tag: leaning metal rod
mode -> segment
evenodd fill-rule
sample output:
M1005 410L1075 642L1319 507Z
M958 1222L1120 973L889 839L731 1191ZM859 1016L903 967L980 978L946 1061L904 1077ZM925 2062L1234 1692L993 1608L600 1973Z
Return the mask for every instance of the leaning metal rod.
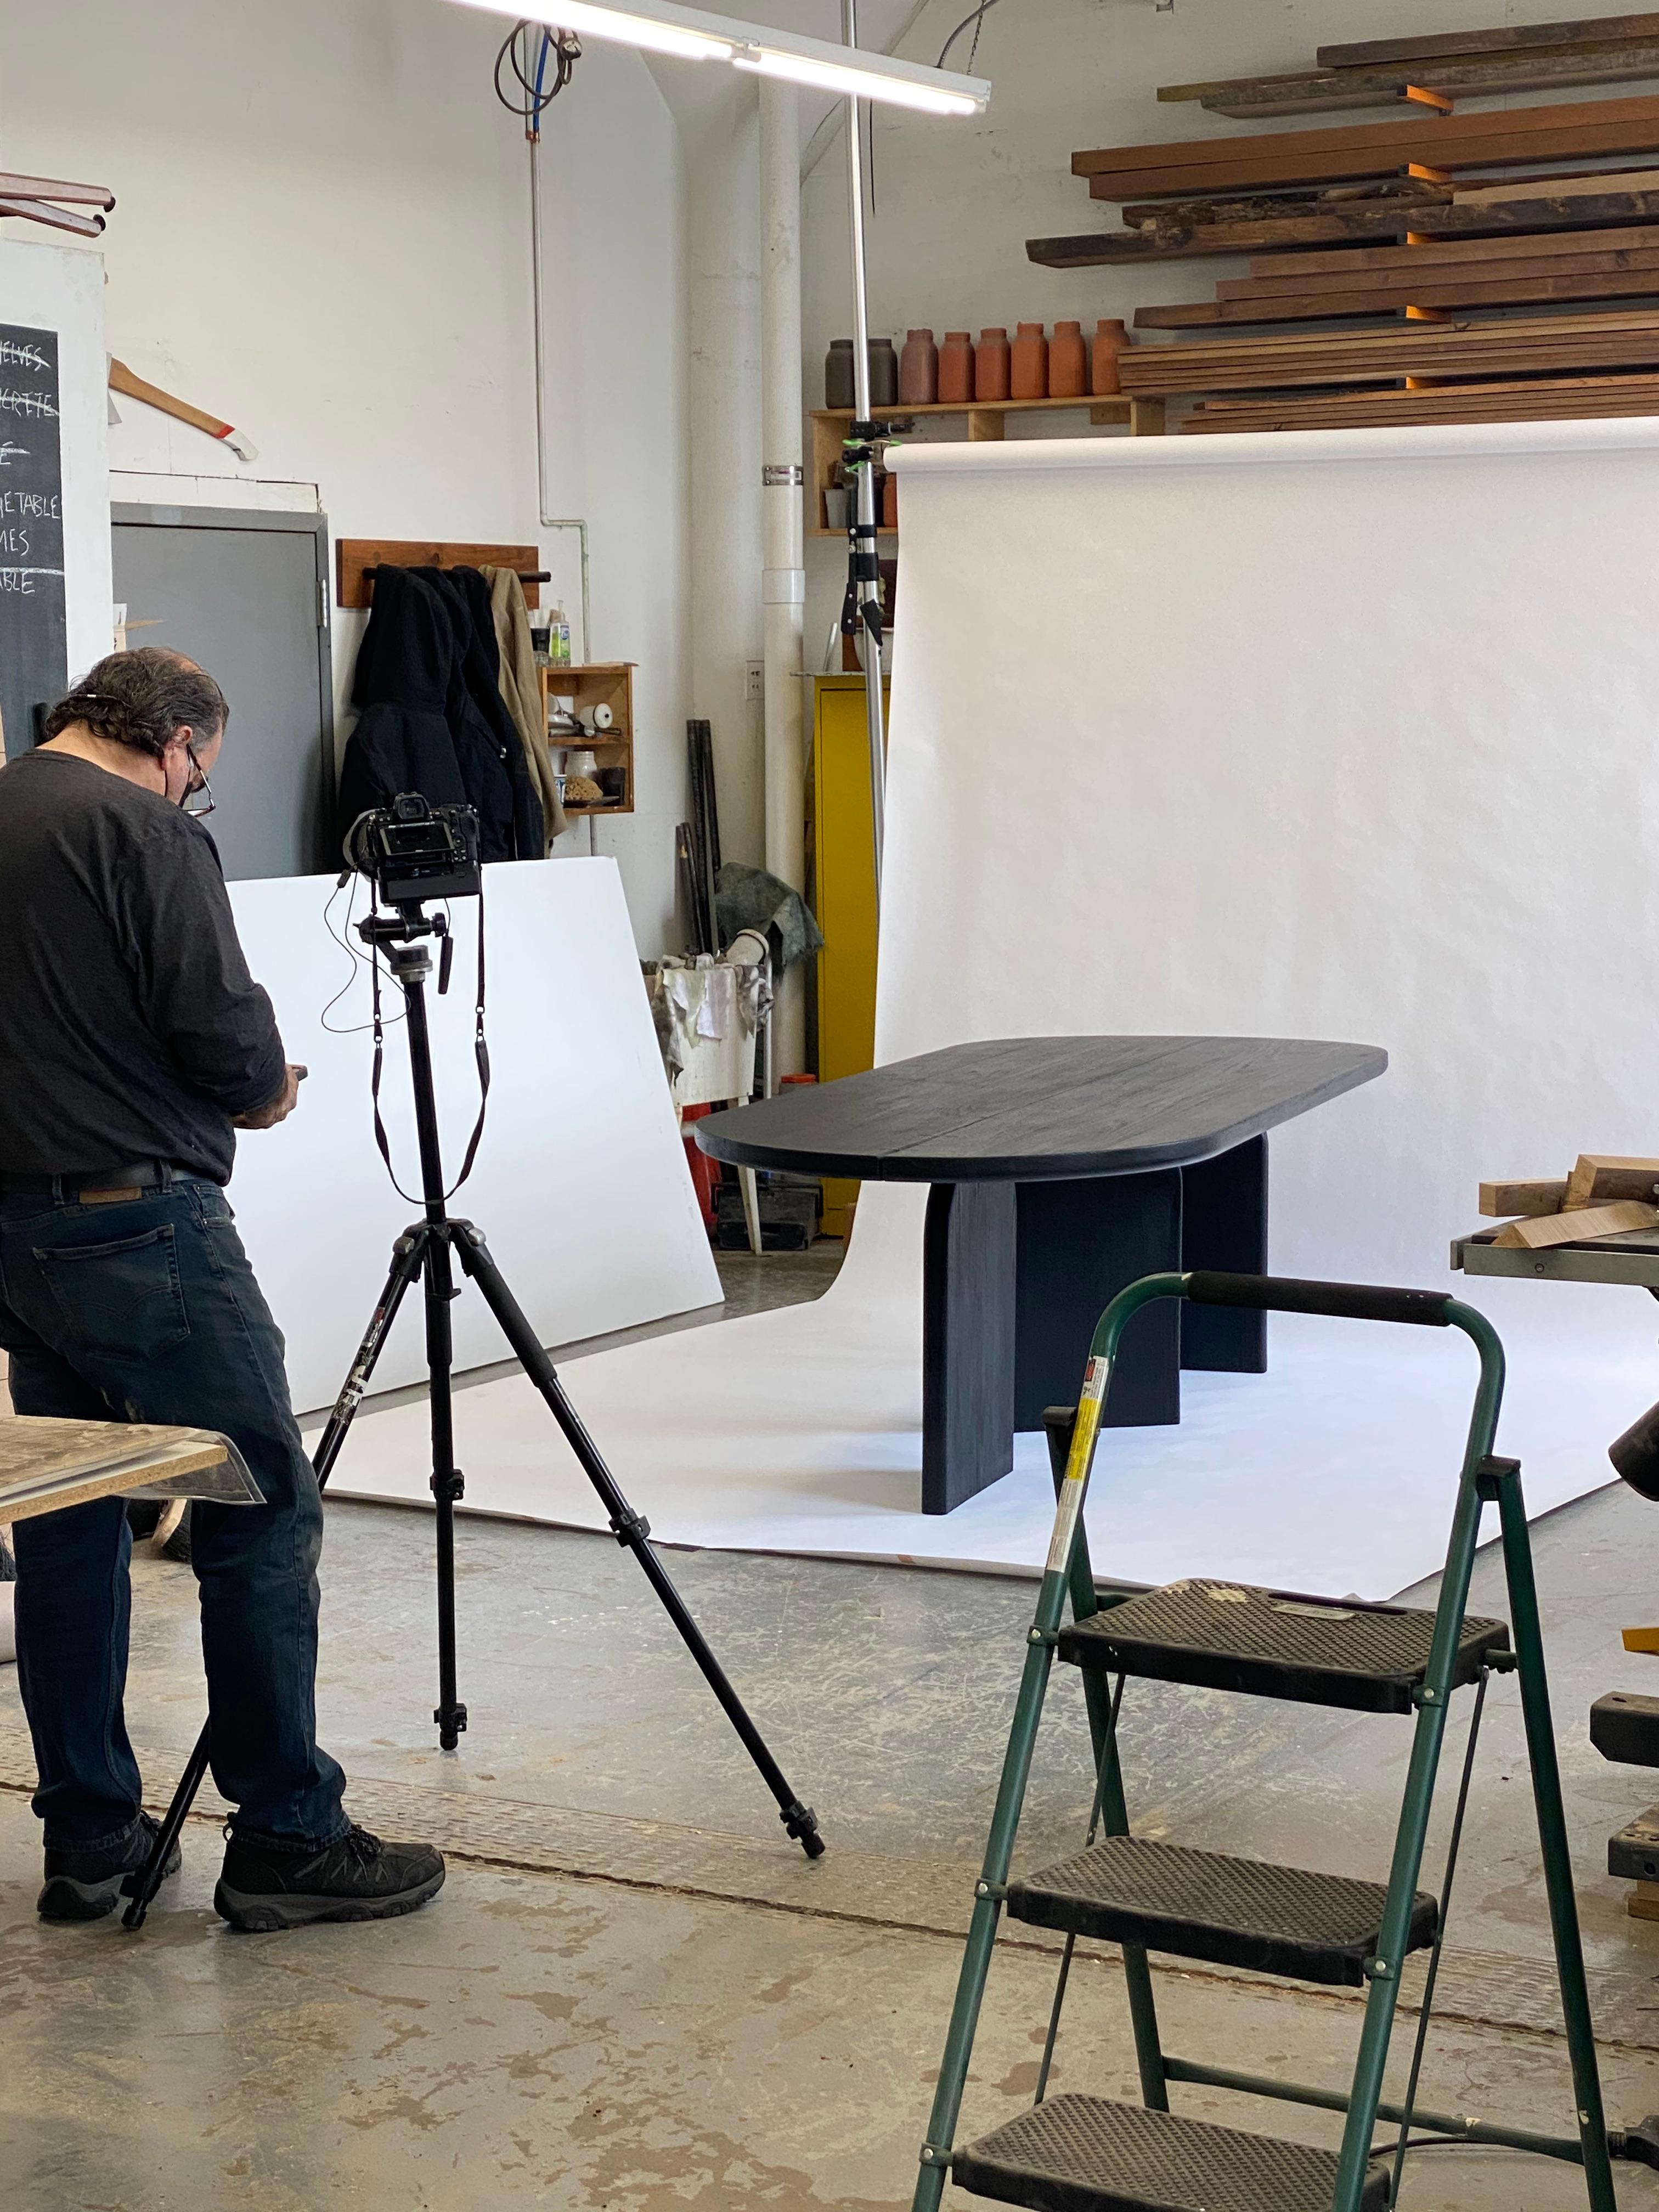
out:
M884 849L885 737L884 726L882 631L872 441L878 432L871 416L868 316L864 222L861 122L864 102L851 95L848 100L848 188L854 325L854 419L847 447L854 474L854 511L849 519L849 577L842 629L858 635L864 671L870 765L875 892L879 912ZM850 48L857 46L856 0L842 0L843 41Z
M1411 2146L1411 2116L1416 2103L1443 1956L1452 1892L1455 1881L1491 1669L1483 1667L1478 1680L1462 1776L1450 1833L1436 1930L1426 1973L1404 2105L1406 2116L1400 2122L1390 2189L1389 2203L1398 2203L1406 2157Z
M1040 2105L1044 2100L1077 1938L1075 1929L1067 1933L1057 1978L1050 2018L1033 2103ZM1097 1762L1097 1782L1084 1849L1092 1848L1097 1839L1106 1789L1107 1767L1104 1755ZM1109 1723L1109 1733L1115 1745L1118 1717L1126 1677L1120 1673L1115 1689Z
M780 1816L790 1837L799 1841L809 1859L820 1856L825 1848L812 1809L801 1804L649 1541L649 1523L629 1505L565 1392L551 1360L501 1273L480 1229L459 1218L450 1224L450 1234L465 1274L477 1285L520 1365L545 1401L609 1516L611 1528L620 1545L630 1549L780 1808Z
M405 1293L422 1273L427 1239L424 1227L406 1232L397 1241L386 1282L311 1462L319 1490L324 1491ZM204 1723L173 1794L144 1866L131 1881L131 1900L124 1915L123 1925L132 1931L141 1929L162 1881L165 1865L205 1778L210 1758L210 1722Z

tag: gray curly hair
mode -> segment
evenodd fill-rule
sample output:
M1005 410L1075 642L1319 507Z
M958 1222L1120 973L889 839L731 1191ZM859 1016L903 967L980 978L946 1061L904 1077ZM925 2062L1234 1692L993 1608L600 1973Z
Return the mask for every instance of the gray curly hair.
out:
M159 758L179 728L191 727L204 742L222 733L228 720L228 705L215 680L185 657L169 649L150 647L110 654L95 665L45 716L45 728L49 739L76 724L84 725L94 735Z

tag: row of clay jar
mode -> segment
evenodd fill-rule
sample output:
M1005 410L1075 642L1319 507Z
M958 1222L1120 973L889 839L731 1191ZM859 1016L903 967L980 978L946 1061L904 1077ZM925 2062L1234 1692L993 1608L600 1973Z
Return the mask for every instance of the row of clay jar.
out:
M872 407L1006 402L1114 395L1119 393L1118 356L1128 341L1123 320L1100 319L1091 345L1077 321L1060 321L1050 341L1040 323L1020 323L1011 344L1006 327L986 328L975 347L968 331L947 331L940 346L929 329L910 329L901 356L885 338L869 343ZM833 340L826 363L826 404L833 409L854 406L852 340Z

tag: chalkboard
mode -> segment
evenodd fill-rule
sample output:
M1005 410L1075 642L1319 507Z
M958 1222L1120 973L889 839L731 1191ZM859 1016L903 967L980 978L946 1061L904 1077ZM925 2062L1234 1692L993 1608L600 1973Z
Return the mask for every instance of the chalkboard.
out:
M0 323L0 724L7 757L28 750L35 741L35 710L61 696L68 683L58 333Z

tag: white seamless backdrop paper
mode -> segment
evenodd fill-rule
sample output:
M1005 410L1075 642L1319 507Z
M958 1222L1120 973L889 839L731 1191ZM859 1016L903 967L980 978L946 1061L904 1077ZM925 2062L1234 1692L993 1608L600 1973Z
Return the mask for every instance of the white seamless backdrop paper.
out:
M472 1174L451 1202L455 1213L475 1219L545 1344L568 1343L719 1302L721 1295L678 1133L615 861L587 859L495 865L485 870L488 1038L492 1074L485 1132ZM385 1281L395 1237L422 1212L411 1090L399 988L381 971L387 1037L380 1105L405 1199L393 1188L373 1139L368 977L324 927L333 879L319 877L235 883L231 903L252 970L272 994L289 1057L309 1067L295 1113L276 1130L242 1133L229 1194L251 1259L287 1341L289 1376L296 1408L326 1408L336 1396ZM478 1104L473 1041L478 901L453 902L456 952L449 994L427 987L442 1139L449 1176L458 1173ZM419 1288L408 1294L373 1381L377 1392L413 1382L425 1372ZM458 1370L507 1358L507 1350L478 1292L468 1286L452 1309ZM334 927L345 934L347 892L331 906ZM367 912L367 885L355 879L355 915Z
M1512 1375L1500 1443L1522 1459L1534 1511L1607 1480L1605 1444L1659 1389L1652 1304L1635 1291L1464 1280L1447 1271L1449 1238L1472 1226L1482 1176L1562 1173L1579 1151L1659 1152L1659 1027L1651 1018L1659 944L1659 424L1626 422L901 449L904 509L877 1044L884 1061L971 1037L1092 1031L1304 1035L1384 1045L1389 1074L1273 1136L1271 1264L1279 1272L1465 1290L1504 1334ZM1035 1571L1053 1509L1041 1438L1022 1438L1014 1474L949 1517L924 1520L919 1504L920 1192L866 1187L848 1265L824 1301L573 1364L571 1391L660 1534L673 1540ZM1387 1595L1439 1560L1474 1376L1473 1353L1443 1333L1275 1319L1267 1377L1188 1376L1181 1429L1105 1432L1089 1510L1098 1565L1133 1579L1227 1573L1333 1594ZM470 1503L586 1526L602 1522L519 1383L468 1394ZM418 1497L421 1420L401 1410L366 1426L348 1478L375 1495Z

